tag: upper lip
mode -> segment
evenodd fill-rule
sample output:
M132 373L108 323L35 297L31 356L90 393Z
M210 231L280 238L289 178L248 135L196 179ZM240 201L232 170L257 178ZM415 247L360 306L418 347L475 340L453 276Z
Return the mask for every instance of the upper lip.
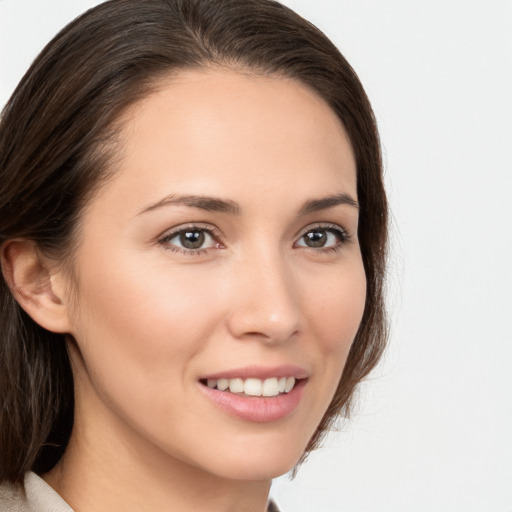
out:
M224 370L211 374L205 375L201 379L209 379L214 380L240 378L244 379L251 378L265 379L275 377L279 378L284 377L293 377L297 379L303 379L309 377L309 372L303 368L295 365L283 364L285 365L265 366L254 365Z

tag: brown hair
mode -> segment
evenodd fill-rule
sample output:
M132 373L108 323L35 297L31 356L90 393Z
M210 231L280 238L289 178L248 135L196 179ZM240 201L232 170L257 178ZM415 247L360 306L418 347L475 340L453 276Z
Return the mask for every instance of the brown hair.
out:
M202 69L214 65L294 78L315 90L337 114L349 135L356 158L358 197L360 205L359 238L367 280L365 312L334 398L307 449L314 449L337 415L348 415L350 402L357 384L374 368L380 358L386 338L383 292L387 236L387 204L383 186L380 147L376 125L368 99L354 71L327 37L293 11L271 0L111 0L91 9L63 29L43 50L21 81L2 113L0 124L0 245L10 239L23 237L34 241L41 250L58 258L69 256L83 205L107 174L115 142L115 123L129 106L152 91L159 78L182 69ZM60 459L69 438L73 420L73 380L64 336L41 329L18 305L4 279L0 279L0 480L19 481L27 470L46 472Z

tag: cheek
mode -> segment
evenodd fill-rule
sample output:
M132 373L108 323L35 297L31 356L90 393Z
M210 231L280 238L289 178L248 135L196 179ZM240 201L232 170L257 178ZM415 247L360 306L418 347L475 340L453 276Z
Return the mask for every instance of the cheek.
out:
M81 351L89 374L101 375L105 385L123 389L125 385L143 391L149 384L181 379L186 368L185 362L199 352L206 337L217 319L215 304L205 291L201 279L190 279L186 272L172 272L147 264L148 271L141 268L129 268L129 262L127 257L124 263L119 261L117 265L98 265L97 271L84 265L81 280L84 284L80 291L80 299L74 320L75 330L73 334Z
M104 266L96 272L85 269L83 281L87 285L81 291L81 301L78 321L85 327L90 326L97 329L108 329L114 337L126 336L122 345L130 344L130 338L144 337L146 344L140 349L147 349L149 345L158 345L159 339L166 347L169 336L176 332L178 340L180 331L190 332L191 327L198 326L198 318L197 311L207 311L206 305L212 306L212 301L205 292L201 277L190 279L190 275L185 272L174 272L167 269L158 269L150 262L146 265L133 265L131 270L128 264L121 263L113 268Z
M186 272L172 272L154 265L147 265L148 271L129 269L129 258L115 265L103 266L101 271L94 272L92 268L82 267L80 298L77 310L74 335L79 349L78 364L74 364L75 376L80 386L77 390L82 408L90 418L100 418L97 423L121 420L149 438L165 443L174 436L179 436L180 425L173 420L187 408L193 388L183 384L190 381L194 367L190 364L202 350L210 332L218 321L219 315L215 309L216 303L205 292L203 279L190 279L191 274Z
M306 434L303 440L306 444L316 430L331 402L338 386L346 361L350 349L360 324L364 310L366 297L366 279L363 265L361 259L356 257L345 265L330 269L325 275L317 275L315 281L319 286L303 288L309 292L303 294L303 309L305 317L305 324L309 330L302 340L302 351L309 353L316 362L310 383L309 406L302 419Z
M322 349L328 355L334 355L342 365L356 334L360 324L364 310L366 297L366 279L362 261L356 259L348 268L339 269L339 273L333 272L328 279L324 280L324 286L316 288L314 292L309 288L306 311L309 319L308 324L315 330L315 338L320 340Z
M317 376L319 376L317 396L315 400L316 413L311 416L316 418L311 425L313 432L332 400L339 383L348 355L361 321L364 310L366 298L366 279L363 265L361 259L355 259L351 265L341 270L339 275L333 275L329 283L322 292L309 295L310 324L314 330L314 337L317 341L321 364L317 368Z

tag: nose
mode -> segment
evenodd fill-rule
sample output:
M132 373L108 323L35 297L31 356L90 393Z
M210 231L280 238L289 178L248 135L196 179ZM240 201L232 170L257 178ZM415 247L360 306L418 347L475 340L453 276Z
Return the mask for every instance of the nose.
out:
M300 317L300 302L299 291L293 270L281 255L261 251L254 257L245 259L238 265L234 275L233 292L231 298L231 310L228 315L228 329L233 336L239 339L258 339L268 344L283 343L293 337L299 331Z

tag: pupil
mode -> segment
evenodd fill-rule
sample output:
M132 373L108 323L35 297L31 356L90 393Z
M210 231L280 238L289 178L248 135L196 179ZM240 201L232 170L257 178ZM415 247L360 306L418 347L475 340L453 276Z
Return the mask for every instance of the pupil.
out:
M310 247L322 247L325 245L326 241L326 233L323 231L312 231L310 232L309 232L305 235L306 239L306 244Z
M201 247L204 242L205 236L204 232L200 231L186 231L181 233L180 237L180 241L183 247L190 249L197 249Z

